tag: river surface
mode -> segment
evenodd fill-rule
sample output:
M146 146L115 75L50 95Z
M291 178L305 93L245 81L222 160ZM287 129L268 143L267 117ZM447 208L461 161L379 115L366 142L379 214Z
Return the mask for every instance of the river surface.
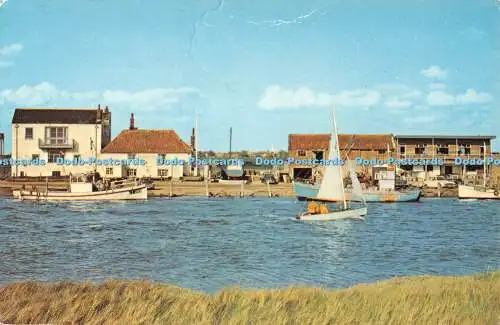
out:
M7 197L0 197L0 284L21 280L59 281L65 280L146 279L169 283L188 288L213 292L229 285L258 288L277 287L299 284L337 288L404 275L461 275L500 269L500 201L460 202L454 199L425 199L417 203L389 204L371 204L365 221L341 221L322 223L301 222L293 219L304 205L289 198L209 199L203 198L151 199L145 202L81 203L47 203L19 202Z

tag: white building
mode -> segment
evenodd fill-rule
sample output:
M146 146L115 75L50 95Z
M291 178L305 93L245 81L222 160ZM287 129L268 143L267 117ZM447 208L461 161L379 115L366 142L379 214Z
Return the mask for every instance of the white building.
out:
M117 136L103 149L100 157L104 161L121 161L129 159L136 159L135 164L123 165L100 165L98 170L101 175L107 178L136 177L166 178L170 177L175 178L179 178L189 174L189 169L188 161L192 154L192 148L181 139L174 130L135 129L133 113L131 116L129 129L124 130ZM165 162L158 164L159 159ZM175 164L176 159L180 164ZM141 159L143 164L139 163Z
M88 164L84 165L69 166L56 163L58 158L71 159L82 159L97 158L100 154L101 149L111 141L111 114L107 106L103 111L99 105L97 109L16 108L12 121L12 158L14 162L12 169L12 176L61 176L76 173L91 171L94 167ZM36 165L36 161L45 163ZM23 160L24 164L19 165Z

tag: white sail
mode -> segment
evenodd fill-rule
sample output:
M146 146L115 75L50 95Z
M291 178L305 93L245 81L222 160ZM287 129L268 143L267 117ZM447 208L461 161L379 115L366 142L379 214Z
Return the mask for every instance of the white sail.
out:
M356 173L351 163L350 162L349 166L350 172L350 176L352 187L351 199L354 201L361 201L364 203L366 203L363 193L363 191L360 183Z
M337 137L335 123L331 135L329 147L329 164L325 168L324 173L320 187L317 195L317 199L321 200L330 201L344 201L345 199L343 184L341 165L332 163L340 160L338 149Z

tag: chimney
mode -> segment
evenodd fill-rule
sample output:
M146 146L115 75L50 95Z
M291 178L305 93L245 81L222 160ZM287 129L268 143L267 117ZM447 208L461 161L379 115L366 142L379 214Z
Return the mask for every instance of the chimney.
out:
M98 123L101 121L102 117L102 111L100 107L100 105L98 105L98 108L96 112L96 119Z
M194 152L196 149L196 143L195 128L192 129L191 142L191 146Z
M105 107L105 112L108 113L109 111L107 104Z
M130 128L130 130L134 130L136 129L135 124L134 115L135 114L131 113L130 122L129 130Z

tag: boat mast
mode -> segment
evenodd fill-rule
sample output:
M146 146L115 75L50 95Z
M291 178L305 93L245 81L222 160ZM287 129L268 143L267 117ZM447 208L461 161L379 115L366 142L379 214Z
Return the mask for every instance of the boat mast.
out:
M198 115L196 112L195 121L195 132L194 136L195 136L194 142L195 158L195 163L194 176L198 176Z
M232 127L230 127L229 145L229 158L231 158L232 154Z
M333 122L335 138L335 149L337 153L337 159L340 159L340 152L338 140L338 136L336 122L335 112L335 108L332 109ZM338 169L339 171L341 183L344 208L345 209L347 209L347 204L345 196L344 188L344 184L342 172L342 168L340 166Z
M487 142L483 141L484 154L483 161L484 159L483 172L483 186L486 187L486 170L487 166L486 161L486 153L487 155L486 143Z

